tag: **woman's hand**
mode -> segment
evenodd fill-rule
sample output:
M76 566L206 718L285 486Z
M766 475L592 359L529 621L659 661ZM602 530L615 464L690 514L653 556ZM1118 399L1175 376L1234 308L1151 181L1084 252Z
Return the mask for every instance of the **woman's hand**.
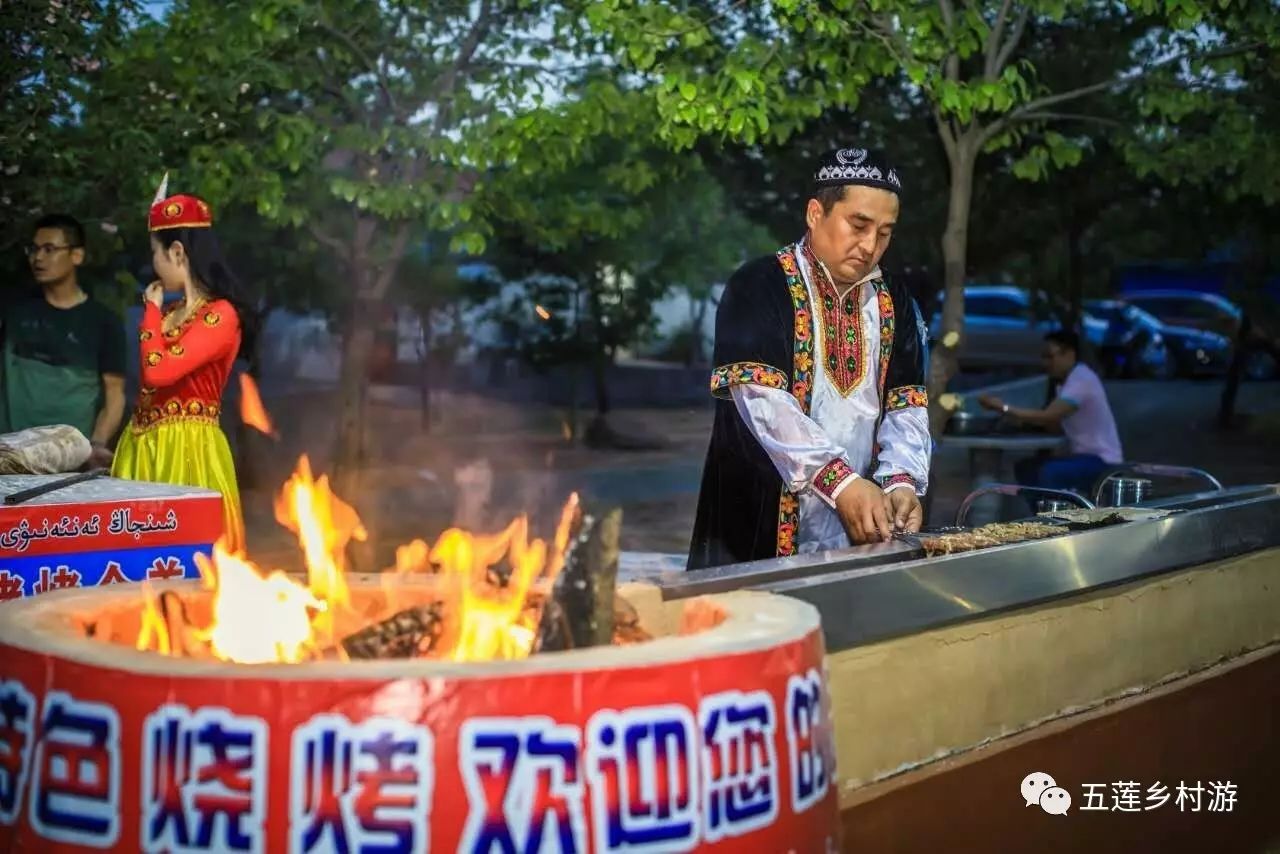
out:
M164 289L162 283L157 280L149 284L144 291L144 300L152 303L158 308L162 307L164 296Z

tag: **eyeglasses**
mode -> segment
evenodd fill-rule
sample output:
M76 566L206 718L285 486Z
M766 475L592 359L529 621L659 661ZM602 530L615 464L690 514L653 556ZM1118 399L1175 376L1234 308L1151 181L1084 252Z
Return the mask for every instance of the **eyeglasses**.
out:
M65 245L43 244L38 245L32 244L24 247L25 254L29 257L37 257L43 255L51 256L60 251L74 249L80 247L73 245Z

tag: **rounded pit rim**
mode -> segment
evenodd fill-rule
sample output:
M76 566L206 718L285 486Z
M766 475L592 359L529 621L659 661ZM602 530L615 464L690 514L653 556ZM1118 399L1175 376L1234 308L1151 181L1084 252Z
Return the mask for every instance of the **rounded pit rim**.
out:
M56 590L32 598L0 603L0 644L81 664L143 675L162 675L181 678L264 679L286 681L325 680L334 679L380 681L409 678L465 680L535 674L645 668L757 652L800 640L821 629L818 611L808 603L780 595L757 591L737 591L700 597L725 608L729 615L721 625L690 635L670 635L634 644L547 653L511 661L453 662L425 659L408 659L249 665L218 661L172 658L79 636L69 629L72 613L140 601L142 593L138 585L122 585L106 590L99 588ZM153 583L154 590L198 590L200 581L186 580ZM656 587L634 583L623 586L630 591L643 590L660 600Z

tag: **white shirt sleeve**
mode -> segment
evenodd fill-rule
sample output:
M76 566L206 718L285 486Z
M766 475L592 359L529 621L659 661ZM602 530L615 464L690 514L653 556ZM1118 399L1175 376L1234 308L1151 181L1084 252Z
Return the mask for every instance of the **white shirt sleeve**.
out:
M1057 395L1058 399L1070 404L1079 409L1093 393L1092 385L1089 383L1087 375L1076 367L1068 375L1060 387Z
M857 475L848 464L842 450L833 443L820 426L805 414L796 400L788 391L751 384L737 384L731 390L733 401L740 416L771 460L788 490L796 493L808 488L833 508L836 499Z
M886 412L878 430L879 462L875 477L887 492L912 486L921 497L927 492L932 446L927 406L911 406Z

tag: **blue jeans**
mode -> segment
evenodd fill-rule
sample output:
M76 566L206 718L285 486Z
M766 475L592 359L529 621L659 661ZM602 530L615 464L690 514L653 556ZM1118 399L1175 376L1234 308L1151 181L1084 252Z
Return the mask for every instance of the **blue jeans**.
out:
M1015 477L1020 485L1072 491L1091 499L1093 486L1096 481L1109 467L1099 456L1087 454L1072 454L1072 455L1020 460L1015 465Z

